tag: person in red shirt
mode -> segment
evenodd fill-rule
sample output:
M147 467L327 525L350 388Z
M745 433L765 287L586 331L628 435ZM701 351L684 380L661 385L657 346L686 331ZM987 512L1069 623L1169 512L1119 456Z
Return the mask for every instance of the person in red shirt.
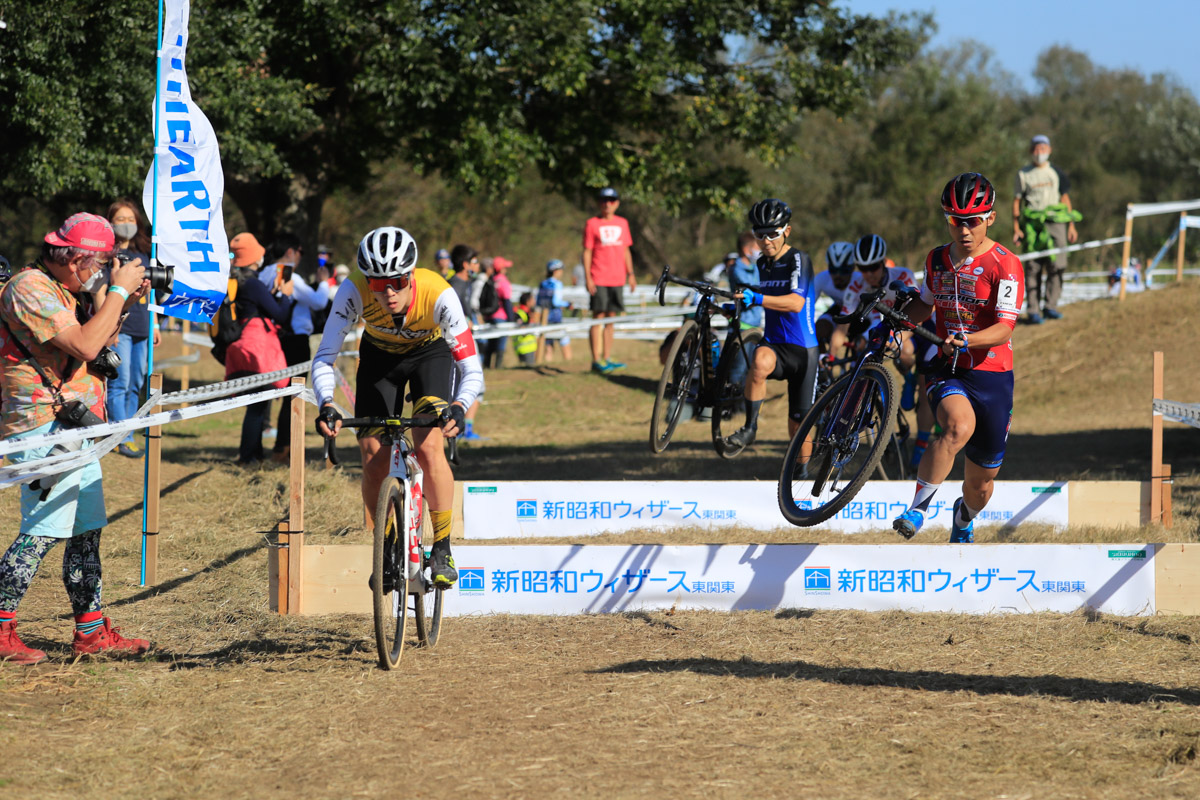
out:
M583 262L593 317L597 319L611 317L623 312L623 289L626 284L632 289L636 288L631 252L632 240L627 220L615 214L621 200L616 190L610 187L602 190L598 195L599 213L586 222L583 239ZM592 370L602 374L607 374L626 365L610 360L614 331L614 324L594 325L588 330L593 361Z
M986 506L1004 456L1013 406L1013 355L1011 336L1025 296L1023 267L1017 256L988 237L988 230L995 221L995 191L989 180L979 173L964 173L949 181L940 198L952 241L929 252L921 295L906 307L911 319L920 324L936 309L936 333L943 338L942 354L944 361L928 381L927 393L944 433L929 445L919 467L914 503L892 523L893 528L909 539L921 528L931 499L950 472L960 450L966 455L962 496L954 502L950 542L973 542L973 519Z

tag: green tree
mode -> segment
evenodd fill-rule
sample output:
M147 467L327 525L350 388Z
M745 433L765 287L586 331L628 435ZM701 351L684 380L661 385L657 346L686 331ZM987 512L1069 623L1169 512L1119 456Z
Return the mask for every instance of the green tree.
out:
M221 136L228 190L251 228L268 237L280 227L296 227L310 243L318 236L323 201L333 190L366 188L373 164L392 156L421 173L437 172L468 193L509 189L532 167L555 189L577 198L600 184L618 184L629 198L673 211L695 203L727 214L742 204L746 172L728 168L715 155L742 150L773 163L792 150L787 124L813 108L847 111L862 98L875 72L912 56L919 42L913 28L898 21L852 15L824 0L723 0L702 4L683 0L489 0L467 3L444 0L200 0L193 5L189 67L194 94ZM0 137L4 164L26 156L33 161L0 177L0 185L16 196L76 193L93 197L136 190L149 150L150 69L139 71L129 54L153 42L153 15L145 2L116 17L81 0L62 0L55 16L18 5L0 6L11 26L0 53Z

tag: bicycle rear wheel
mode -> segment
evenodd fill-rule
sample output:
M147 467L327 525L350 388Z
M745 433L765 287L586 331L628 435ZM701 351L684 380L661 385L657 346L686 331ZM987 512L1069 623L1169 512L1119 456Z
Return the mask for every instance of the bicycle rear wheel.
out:
M778 482L779 509L790 523L799 526L815 525L835 515L853 499L876 467L889 438L899 401L892 375L880 364L866 364L856 378L850 373L836 381L816 402L799 427L788 448ZM846 410L834 421L843 397L850 398ZM804 457L804 442L811 440L811 455Z
M386 670L394 669L400 662L404 648L407 620L407 554L405 544L404 496L400 482L390 477L381 489L375 511L374 528L373 568L370 582L373 598L374 626L380 667Z
M744 384L755 349L763 339L763 333L756 330L741 334L742 347L728 348L722 353L717 373L715 403L712 414L712 440L717 453L724 458L732 458L741 453L744 447L730 445L725 440L729 435L742 426L745 416L738 413L738 408L744 408ZM732 374L738 366L743 368L739 379L733 380Z
M682 414L684 404L687 403L695 366L699 363L700 351L699 325L689 319L681 326L670 348L658 386L652 413L650 429L650 445L654 453L660 453L668 446Z
M428 561L422 553L422 579L419 586L409 586L414 589L412 594L418 644L429 649L436 646L441 630L444 599L444 587L436 587L428 575ZM426 508L423 512L423 526L422 541L432 541L432 529Z

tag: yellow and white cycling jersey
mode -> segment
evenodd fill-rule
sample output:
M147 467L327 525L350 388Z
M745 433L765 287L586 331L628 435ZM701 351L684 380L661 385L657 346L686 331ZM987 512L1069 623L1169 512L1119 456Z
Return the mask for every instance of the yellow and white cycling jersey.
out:
M361 318L365 324L364 336L380 349L400 359L440 339L445 339L450 348L458 374L456 395L453 399L468 408L483 390L482 364L458 297L444 278L429 269L417 269L412 272L413 296L411 305L400 323L377 300L368 287L367 278L356 268L350 277L340 285L334 298L312 369L312 381L319 407L332 400L335 387L335 378L332 367L346 337Z

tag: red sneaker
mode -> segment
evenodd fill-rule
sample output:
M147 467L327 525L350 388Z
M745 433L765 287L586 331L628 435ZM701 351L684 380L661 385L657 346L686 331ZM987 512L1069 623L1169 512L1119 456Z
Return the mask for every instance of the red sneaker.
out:
M28 647L21 641L16 632L16 620L0 623L0 662L5 662L22 665L35 665L46 659L47 655L42 651Z
M74 655L94 654L110 651L116 654L126 654L137 655L147 652L151 646L149 640L137 639L130 639L123 637L118 633L120 629L111 627L111 620L104 616L102 625L90 634L81 635L77 630L74 635L73 649Z

